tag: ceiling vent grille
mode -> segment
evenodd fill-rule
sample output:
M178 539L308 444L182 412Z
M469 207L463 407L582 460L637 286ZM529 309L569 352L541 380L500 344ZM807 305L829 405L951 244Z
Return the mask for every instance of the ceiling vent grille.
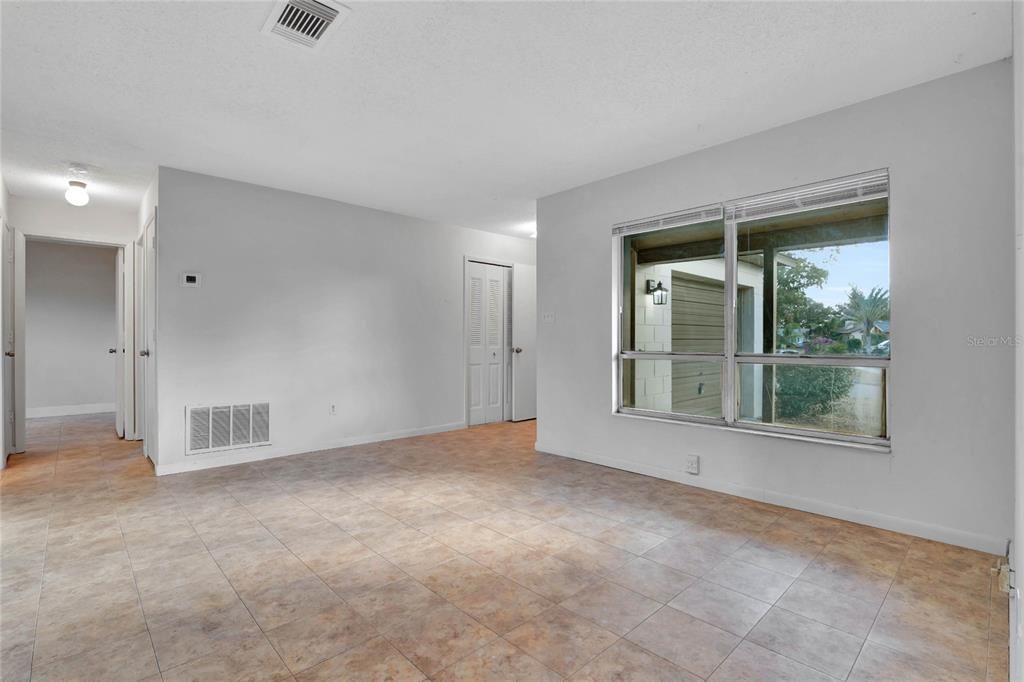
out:
M263 402L186 408L187 434L187 445L186 455L193 455L245 447L270 445L270 410L269 403Z
M278 36L294 44L312 48L316 48L322 45L327 31L332 25L342 23L351 10L347 7L336 2L313 0L286 0L275 5L263 28L263 32Z

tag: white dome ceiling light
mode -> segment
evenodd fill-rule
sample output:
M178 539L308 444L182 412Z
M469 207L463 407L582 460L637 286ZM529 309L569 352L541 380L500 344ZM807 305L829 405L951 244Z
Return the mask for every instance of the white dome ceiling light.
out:
M88 172L84 166L77 164L71 164L68 171L71 178L68 182L68 187L64 196L68 203L74 206L79 207L87 205L90 199L85 180Z
M89 195L84 181L79 181L73 180L68 183L69 186L65 193L65 198L69 204L78 207L87 205L89 201Z

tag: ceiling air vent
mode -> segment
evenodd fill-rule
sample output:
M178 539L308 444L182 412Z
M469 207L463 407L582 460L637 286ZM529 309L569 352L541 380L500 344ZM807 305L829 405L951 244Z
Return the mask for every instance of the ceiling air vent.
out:
M326 32L332 25L342 23L351 10L347 6L328 0L286 0L276 3L263 28L263 32L281 37L292 43L316 49L323 44Z

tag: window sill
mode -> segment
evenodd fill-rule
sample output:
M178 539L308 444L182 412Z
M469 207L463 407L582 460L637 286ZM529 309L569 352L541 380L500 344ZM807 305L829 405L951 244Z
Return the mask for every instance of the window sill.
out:
M872 443L858 440L848 440L825 436L809 435L802 432L796 433L760 428L755 425L738 422L734 424L727 423L723 420L705 419L692 419L681 416L677 417L669 416L664 413L652 412L627 408L621 408L612 412L613 417L645 420L746 434L806 442L823 445L843 447L878 454L891 454L891 442L885 439L878 439Z

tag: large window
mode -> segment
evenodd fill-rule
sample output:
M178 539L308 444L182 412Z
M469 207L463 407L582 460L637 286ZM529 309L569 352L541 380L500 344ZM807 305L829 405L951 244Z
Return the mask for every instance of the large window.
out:
M615 230L622 275L618 375L619 412L715 423L741 428L821 436L856 442L883 443L888 439L887 392L890 346L887 171L879 171L619 225Z

